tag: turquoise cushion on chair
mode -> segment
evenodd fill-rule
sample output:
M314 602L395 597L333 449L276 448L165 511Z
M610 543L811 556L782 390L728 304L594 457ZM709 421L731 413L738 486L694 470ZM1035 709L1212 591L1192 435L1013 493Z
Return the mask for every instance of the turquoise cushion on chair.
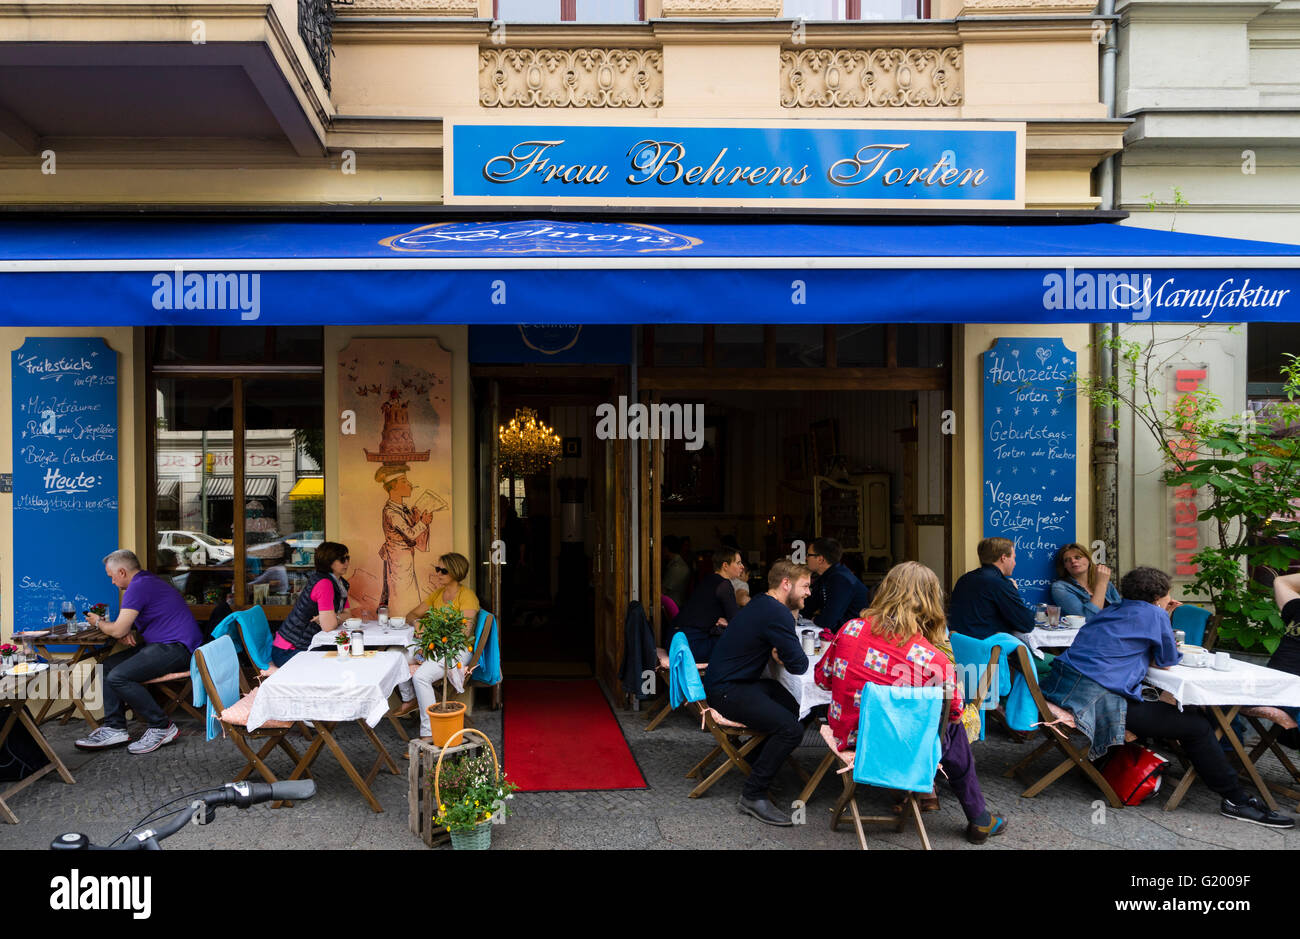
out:
M1202 645L1204 641L1206 628L1211 614L1209 610L1190 604L1184 604L1174 609L1172 616L1172 629L1181 630L1185 633L1185 643L1192 645Z

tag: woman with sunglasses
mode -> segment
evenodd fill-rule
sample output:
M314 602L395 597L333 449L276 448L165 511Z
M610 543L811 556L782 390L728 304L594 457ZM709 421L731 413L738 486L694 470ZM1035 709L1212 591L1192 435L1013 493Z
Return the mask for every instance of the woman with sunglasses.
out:
M339 627L343 611L348 608L348 581L343 577L350 559L348 548L340 543L325 541L316 548L314 559L315 571L307 585L299 594L293 607L273 639L272 648L272 663L277 667L282 666L296 654L309 648L312 638L321 630L331 632ZM365 611L358 610L355 615L364 617Z
M472 648L480 604L474 592L462 583L470 571L470 561L459 553L447 553L439 558L430 579L431 592L424 603L409 612L406 620L414 625L421 616L431 608L450 605L462 612L468 644ZM413 677L415 694L419 704L420 732L422 737L429 737L431 733L427 709L438 702L434 685L441 682L444 674L443 663L439 660L428 660L421 665ZM460 655L447 677L457 693L463 692L467 676L464 667L472 653L469 648ZM415 705L407 699L404 690L398 686L404 702L393 712L399 715L408 713Z

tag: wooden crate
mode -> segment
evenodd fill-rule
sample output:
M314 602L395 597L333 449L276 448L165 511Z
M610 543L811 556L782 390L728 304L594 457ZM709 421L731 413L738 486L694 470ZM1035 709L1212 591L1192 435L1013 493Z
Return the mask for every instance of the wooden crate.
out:
M431 743L417 739L410 739L409 744L408 793L409 829L431 847L446 843L450 838L445 829L434 825L433 820L436 810L432 793L431 775L442 750ZM449 760L458 755L476 753L482 745L480 740L462 738L462 742L446 750L447 755L444 761L444 769Z

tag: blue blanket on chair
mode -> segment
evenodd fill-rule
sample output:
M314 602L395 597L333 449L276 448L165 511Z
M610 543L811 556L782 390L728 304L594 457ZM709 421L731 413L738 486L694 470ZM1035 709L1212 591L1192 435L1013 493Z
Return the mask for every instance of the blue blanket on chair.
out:
M238 655L232 638L228 635L224 635L198 648L203 655L211 679L224 706L228 707L240 699ZM209 699L194 657L192 657L190 671L193 688L193 703L197 708L206 705L206 740L212 740L222 732L214 701Z
M868 682L862 687L860 714L853 777L856 782L868 785L914 792L931 792L941 756L942 746L938 730L944 699L943 689L938 687L896 687Z
M499 683L502 679L498 638L499 630L494 619L492 630L486 641L472 676L474 680L491 685ZM486 610L479 609L475 635L475 648L490 615Z
M689 641L684 633L677 632L670 643L669 656L669 693L670 705L674 710L686 701L704 701L706 696L695 660L691 652Z

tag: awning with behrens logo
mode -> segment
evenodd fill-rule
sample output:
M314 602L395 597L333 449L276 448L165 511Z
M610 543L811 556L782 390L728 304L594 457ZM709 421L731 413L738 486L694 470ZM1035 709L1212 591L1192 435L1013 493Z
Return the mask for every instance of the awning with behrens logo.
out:
M749 222L461 221L419 225L398 221L133 221L43 220L0 223L0 326L201 324L260 325L449 323L546 324L732 323L1223 322L1300 320L1300 246L1181 234L1102 223L889 223L867 224Z

